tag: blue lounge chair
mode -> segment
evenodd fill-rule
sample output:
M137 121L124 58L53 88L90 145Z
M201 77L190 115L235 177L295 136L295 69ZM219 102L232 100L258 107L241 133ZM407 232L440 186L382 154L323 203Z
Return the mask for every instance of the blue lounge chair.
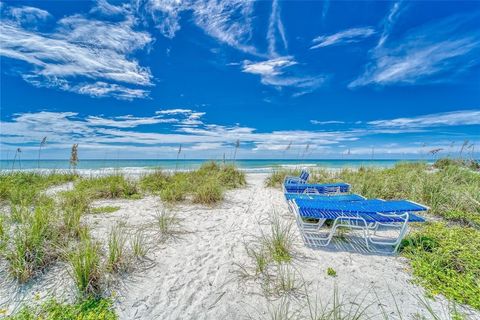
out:
M301 193L286 193L285 197L287 201L290 212L295 213L293 206L292 208L293 201L290 200L306 199L308 200L325 201L354 201L365 200L365 197L355 194L315 194L311 193L307 194ZM307 229L314 230L318 229L324 222L326 220L313 218L311 219L303 219L303 218L298 221L300 229L307 230Z
M305 193L285 193L285 197L287 201L295 199L303 199L321 201L351 201L366 200L366 198L360 195L356 194L325 194Z
M298 184L284 183L283 188L284 193L308 193L325 194L329 194L348 193L350 189L350 185L346 183L341 183L319 184L308 184L306 183L302 184Z
M307 171L303 169L298 177L288 176L286 176L284 180L284 184L303 184L307 182L310 175Z
M402 200L395 200L387 201L378 199L351 201L320 201L309 199L294 199L290 201L296 215L297 224L301 227L303 219L318 219L323 222L329 219L334 221L330 231L326 235L322 235L319 228L314 230L310 229L301 229L305 241L309 244L327 246L330 242L338 227L343 227L357 229L361 229L368 249L370 244L393 246L393 252L396 252L401 242L408 230L407 222L423 222L426 220L413 212L427 211L428 207L410 201ZM391 240L378 239L377 231L380 226L399 229L398 236Z

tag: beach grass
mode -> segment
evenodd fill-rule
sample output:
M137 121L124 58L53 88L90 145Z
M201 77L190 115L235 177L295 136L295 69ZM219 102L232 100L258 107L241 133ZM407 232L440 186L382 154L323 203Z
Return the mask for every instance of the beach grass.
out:
M91 208L90 213L95 214L112 213L118 211L122 207L118 206L103 206L99 207Z
M28 306L24 306L17 314L7 317L8 320L25 320L44 319L53 320L68 319L103 320L116 320L118 317L113 308L113 301L110 299L90 297L79 301L73 304L60 302L54 299L48 300L42 303L34 304Z
M115 174L109 176L85 178L78 181L75 186L75 191L86 194L88 198L92 200L101 199L113 199L117 198L134 199L138 199L142 196L139 192L139 188L137 183L124 177L122 174Z
M270 233L262 234L262 243L272 260L278 263L286 263L291 262L293 255L293 233L291 229L291 224L283 222L276 216L272 218L271 224L271 228Z
M129 261L126 248L127 238L126 240L125 232L122 228L118 226L114 226L111 230L109 235L108 242L108 254L106 264L106 270L109 272L118 272L125 271L128 265Z
M203 164L199 169L186 172L176 172L172 174L165 173L159 170L144 176L140 179L139 185L143 191L155 194L159 194L162 201L173 203L183 201L190 197L194 203L210 205L217 203L222 200L225 190L238 188L246 185L245 174L232 165L221 165L211 161Z
M25 282L59 257L59 250L57 245L60 234L56 225L55 216L50 213L54 210L52 202L48 202L36 207L24 217L22 224L16 226L10 245L7 245L4 251L5 258L8 263L10 274L21 283Z
M54 173L42 174L38 173L21 171L16 171L12 172L0 173L0 201L7 201L12 205L29 205L34 204L41 192L52 186L59 185L68 182L76 180L79 176L69 173Z
M129 242L131 251L134 257L138 259L144 258L147 254L148 253L148 249L146 245L146 238L144 234L141 230L139 230L130 236L130 240Z
M100 297L102 290L102 283L104 276L104 271L101 265L100 245L87 234L84 234L80 243L78 244L76 249L69 253L68 259L71 269L71 275L76 285L78 292L83 297L90 297L88 296Z

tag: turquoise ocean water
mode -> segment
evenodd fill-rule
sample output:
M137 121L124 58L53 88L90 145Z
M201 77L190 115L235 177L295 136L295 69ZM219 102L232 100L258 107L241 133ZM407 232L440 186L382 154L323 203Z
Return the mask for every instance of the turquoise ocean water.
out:
M238 160L234 163L239 167L248 171L267 171L277 167L302 167L349 168L357 168L361 166L370 167L389 167L393 166L397 163L405 160L390 159L386 160L354 160L350 159L326 160L292 160L266 159L256 160L251 159L247 160ZM138 159L118 160L107 159L103 160L100 159L96 160L81 160L76 168L81 169L92 169L96 170L103 169L109 169L142 168L147 169L160 168L168 170L176 169L181 170L188 170L198 168L200 165L208 160L203 159L189 160L177 160ZM55 169L60 170L65 169L69 169L69 160L42 160L39 162L36 160L23 160L14 162L11 160L0 160L0 170L37 169ZM422 161L420 160L407 160L410 161ZM226 163L232 163L231 160Z

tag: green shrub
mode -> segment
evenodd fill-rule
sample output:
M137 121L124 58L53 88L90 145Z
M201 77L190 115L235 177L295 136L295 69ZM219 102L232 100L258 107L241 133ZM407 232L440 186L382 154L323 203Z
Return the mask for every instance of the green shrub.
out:
M222 187L224 187L228 189L232 189L241 187L246 185L245 173L239 170L233 165L226 165L221 167L218 175L218 179Z
M112 213L117 211L121 208L118 206L103 206L101 207L96 207L91 209L90 212L93 214Z
M55 320L74 319L97 320L114 320L119 319L113 309L113 302L109 299L101 299L89 298L74 304L61 303L53 299L38 305L28 306L23 307L17 314L6 318L10 320L31 320L38 319Z
M139 183L141 190L148 192L154 192L152 193L158 192L166 187L169 181L169 176L160 170L156 170L152 173L148 174L141 177Z
M403 254L411 260L414 274L419 282L423 285L433 294L441 294L460 303L469 305L480 310L480 249L480 231L473 228L455 226L449 227L442 223L431 223L413 233L403 241L401 250Z
M212 178L208 180L197 186L194 192L193 197L193 202L198 203L210 205L222 200L223 198L223 192L222 188L219 184L219 181Z
M139 196L137 183L127 179L122 175L110 175L112 176L98 177L79 180L74 189L79 192L85 193L88 198L93 200L96 199L130 198L135 198Z
M432 165L436 168L440 169L444 169L449 166L457 166L467 168L474 170L479 170L480 168L480 164L478 161L471 159L463 159L441 158L443 159L439 159Z

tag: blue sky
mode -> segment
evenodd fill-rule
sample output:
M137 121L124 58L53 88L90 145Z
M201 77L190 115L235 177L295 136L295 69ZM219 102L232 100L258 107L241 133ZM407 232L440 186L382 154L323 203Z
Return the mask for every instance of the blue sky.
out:
M480 2L476 1L304 1L200 1L158 0L112 1L2 1L0 42L1 68L1 159L11 158L19 146L24 158L36 158L39 142L47 136L47 142L42 153L44 158L68 158L72 143L78 143L80 158L175 158L180 144L185 158L219 158L232 155L236 140L240 141L239 158L305 157L310 158L370 158L372 154L380 158L425 158L428 151L439 148L442 155L458 153L465 140L467 152L478 152L480 138Z

